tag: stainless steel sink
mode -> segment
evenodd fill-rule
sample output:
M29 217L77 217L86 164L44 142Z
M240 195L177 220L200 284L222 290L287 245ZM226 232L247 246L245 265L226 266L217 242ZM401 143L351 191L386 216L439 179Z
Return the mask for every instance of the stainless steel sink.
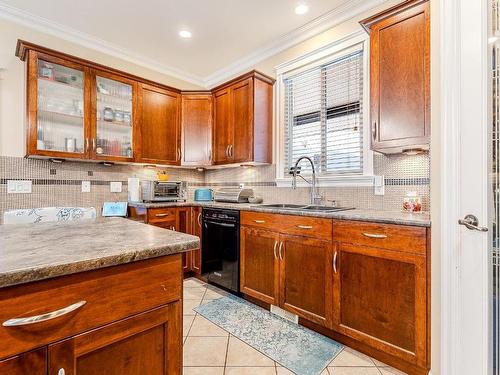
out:
M283 209L306 211L334 212L355 209L350 207L337 207L318 205L310 205L288 204L263 204L254 207L268 208Z
M305 207L306 207L306 205L292 204L263 204L259 205L254 206L256 207L272 208L283 209L301 209Z

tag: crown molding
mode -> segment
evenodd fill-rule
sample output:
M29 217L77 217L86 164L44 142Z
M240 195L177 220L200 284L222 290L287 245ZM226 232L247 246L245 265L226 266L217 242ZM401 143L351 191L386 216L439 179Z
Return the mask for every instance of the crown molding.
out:
M350 0L291 32L283 35L270 43L250 54L205 77L197 76L148 58L117 45L88 34L60 24L0 2L0 19L4 19L100 52L146 68L208 89L216 86L248 69L252 69L257 64L274 55L298 44L387 1L389 0Z
M346 21L360 14L388 1L386 0L350 0L291 32L283 35L265 46L225 67L211 74L204 79L204 85L207 87L213 87L222 82L250 68L252 68L257 64L274 55L298 44L321 33Z
M5 4L0 3L0 18L57 37L62 39L103 53L143 67L199 86L204 87L204 80L200 77L190 74L178 69L140 55L129 50L91 35L60 24L47 19Z

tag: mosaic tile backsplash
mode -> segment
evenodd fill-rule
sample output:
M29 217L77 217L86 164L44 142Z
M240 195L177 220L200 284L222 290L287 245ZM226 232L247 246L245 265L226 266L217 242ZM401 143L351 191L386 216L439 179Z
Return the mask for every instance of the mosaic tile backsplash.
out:
M104 201L127 201L127 179L134 176L143 179L155 179L157 171L165 168L152 169L134 165L115 165L108 167L99 164L79 162L68 162L57 164L44 160L0 156L0 223L4 211L12 209L57 206L81 206L96 207L99 213ZM390 156L374 155L374 174L385 176L385 196L375 196L372 187L335 187L318 189L326 204L330 200L336 200L340 205L383 210L400 210L403 198L407 191L417 191L422 198L423 209L428 211L430 204L429 199L430 187L429 156L426 154L414 156L394 155ZM308 203L309 195L308 187L295 189L275 187L275 166L262 166L251 168L242 167L212 170L201 172L191 169L170 168L166 170L172 180L188 181L188 197L192 200L194 189L204 186L216 188L220 186L236 186L241 182L254 189L255 193L262 196L265 202L287 202ZM7 194L7 180L32 180L32 194ZM114 181L122 181L122 193L111 193L109 184ZM91 181L91 193L81 193L81 181Z

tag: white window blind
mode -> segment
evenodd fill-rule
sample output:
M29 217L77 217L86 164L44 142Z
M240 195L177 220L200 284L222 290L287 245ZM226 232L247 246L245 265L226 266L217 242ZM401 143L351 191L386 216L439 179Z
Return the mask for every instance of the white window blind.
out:
M285 170L286 174L300 156L310 156L314 161L316 170L322 175L345 174L363 174L363 52L361 44L359 48L351 49L348 53L318 67L315 67L284 79L285 97L284 109L285 129ZM306 163L301 163L302 172L310 172L310 166Z

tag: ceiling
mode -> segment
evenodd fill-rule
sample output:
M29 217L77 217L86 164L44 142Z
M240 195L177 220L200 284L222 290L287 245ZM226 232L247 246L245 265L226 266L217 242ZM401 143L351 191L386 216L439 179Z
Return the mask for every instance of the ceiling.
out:
M118 1L106 0L69 1L62 0L0 0L0 12L10 12L45 25L51 25L64 34L79 36L84 40L109 49L145 62L161 71L197 84L208 86L219 78L230 68L271 49L292 35L318 26L319 20L348 11L353 7L368 3L373 7L373 1L361 0L237 0L125 0ZM294 9L300 3L309 5L309 12L303 15L296 15ZM182 39L177 34L182 28L192 32L192 39Z

